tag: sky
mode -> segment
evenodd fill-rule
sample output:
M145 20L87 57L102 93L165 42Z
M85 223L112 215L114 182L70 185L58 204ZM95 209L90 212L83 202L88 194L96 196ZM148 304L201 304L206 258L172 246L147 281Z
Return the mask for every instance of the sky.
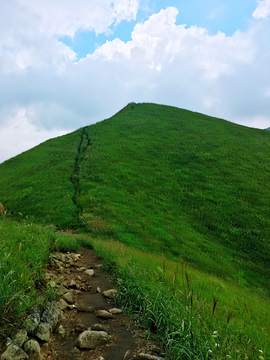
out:
M179 107L217 117L246 126L263 129L270 127L270 0L95 0L0 0L0 163L50 138L63 135L84 126L109 118L130 102L151 102Z

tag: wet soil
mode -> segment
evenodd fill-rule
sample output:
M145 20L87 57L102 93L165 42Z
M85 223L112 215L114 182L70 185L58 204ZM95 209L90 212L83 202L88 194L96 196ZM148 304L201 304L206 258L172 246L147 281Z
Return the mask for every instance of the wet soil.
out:
M61 276L64 283L73 280L77 283L77 289L74 290L74 302L68 309L64 310L64 316L58 324L48 343L41 345L41 353L44 360L75 360L79 359L84 360L124 360L135 359L140 352L160 356L161 350L157 345L146 339L146 333L142 330L135 326L123 312L119 314L114 314L111 319L103 319L95 315L96 310L107 310L117 307L113 299L108 299L103 296L103 291L114 288L112 278L101 269L101 260L95 256L92 250L82 250L80 259L75 265L68 267L63 267L61 274L57 267L48 270L57 276ZM111 343L103 345L93 350L80 350L75 346L80 333L87 329L91 329L94 324L100 324L111 337ZM90 276L79 270L83 266L94 271L94 275Z

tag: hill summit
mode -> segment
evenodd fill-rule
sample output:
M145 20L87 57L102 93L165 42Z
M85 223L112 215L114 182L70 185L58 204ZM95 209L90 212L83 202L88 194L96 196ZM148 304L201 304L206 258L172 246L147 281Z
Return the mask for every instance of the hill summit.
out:
M244 283L263 287L269 291L270 216L270 186L269 182L270 162L268 155L270 151L270 133L234 124L224 120L173 107L146 103L140 104L130 103L111 118L61 137L49 140L30 150L5 162L0 165L0 200L8 211L16 218L33 218L36 222L55 225L58 229L72 229L110 238L139 249L163 254L172 258L181 257L206 271L230 278L238 278Z

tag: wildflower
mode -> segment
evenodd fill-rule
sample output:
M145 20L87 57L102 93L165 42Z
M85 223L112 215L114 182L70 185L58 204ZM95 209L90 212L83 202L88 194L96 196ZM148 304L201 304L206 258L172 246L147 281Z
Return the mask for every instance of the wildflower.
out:
M217 343L215 343L215 346L217 347L221 346Z
M213 333L215 336L218 332L219 331L214 331Z
M210 349L207 351L210 353L212 353L212 350Z

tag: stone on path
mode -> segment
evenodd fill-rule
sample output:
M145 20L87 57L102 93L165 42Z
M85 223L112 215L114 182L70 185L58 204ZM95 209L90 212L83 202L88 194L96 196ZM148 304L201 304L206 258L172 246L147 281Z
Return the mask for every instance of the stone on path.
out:
M163 358L159 357L143 353L140 353L136 358L136 359L141 360L166 360Z
M19 347L15 344L11 343L7 348L6 351L2 354L1 359L2 360L18 360L29 359L29 357L26 353L25 351L24 351Z
M70 291L68 292L63 295L63 298L67 303L72 304L74 301L74 294Z
M69 305L68 304L65 300L61 298L58 302L57 304L58 306L61 310L65 310Z
M40 360L40 347L39 343L35 340L28 340L24 345L24 349L28 356L29 356L29 360Z
M79 335L77 342L77 346L81 349L94 349L99 346L106 344L110 341L110 337L106 332L102 331L95 331L87 330L85 331Z
M108 289L110 290L107 290L103 292L103 296L107 298L113 298L115 294L116 295L117 294L117 290L113 289Z
M106 319L110 318L113 318L113 315L107 311L105 310L97 310L95 313L95 314L97 317L108 318Z
M94 270L93 269L89 269L85 271L84 272L84 273L90 276L93 276L94 274Z
M123 312L119 309L115 308L111 309L108 311L112 314L119 314Z

